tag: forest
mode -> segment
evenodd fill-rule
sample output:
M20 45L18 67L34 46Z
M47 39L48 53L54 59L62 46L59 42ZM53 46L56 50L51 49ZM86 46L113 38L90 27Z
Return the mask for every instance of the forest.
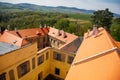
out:
M54 12L47 12L31 11L23 11L19 12L0 12L0 27L3 27L10 30L14 30L15 28L19 29L32 28L40 27L40 26L44 27L44 25L45 25L57 28L79 36L83 36L85 32L89 29L92 29L93 23L94 25L92 18L92 14L86 14L80 13L70 14ZM112 20L111 24L109 28L110 31L109 31L114 38L119 41L120 41L120 18L112 18Z

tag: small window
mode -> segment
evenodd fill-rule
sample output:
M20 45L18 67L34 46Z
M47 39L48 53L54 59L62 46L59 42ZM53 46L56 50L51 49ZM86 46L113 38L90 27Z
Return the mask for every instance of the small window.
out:
M47 61L49 57L49 53L47 51L46 55L46 59Z
M36 68L35 67L35 58L32 58L32 69Z
M29 72L30 70L30 63L31 62L27 61L21 64L17 67L18 77L19 78L23 76Z
M42 64L44 61L44 55L40 55L42 56L38 57L38 65Z
M43 72L40 72L38 75L38 80L42 80Z
M0 74L0 80L6 80L6 73L2 73L4 74Z
M57 45L59 48L59 42L58 40Z
M10 80L15 80L14 71L12 70L9 71Z
M73 61L74 57L70 56L68 56L68 59L67 61L70 65Z
M54 59L61 61L63 61L64 63L65 59L65 55L57 52L54 52L53 55Z
M56 68L55 69L55 74L60 75L60 69Z
M43 37L43 41L44 43L46 39L44 38L46 37Z

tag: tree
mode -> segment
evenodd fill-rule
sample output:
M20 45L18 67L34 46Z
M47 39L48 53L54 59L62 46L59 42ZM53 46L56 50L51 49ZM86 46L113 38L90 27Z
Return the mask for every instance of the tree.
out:
M60 20L55 24L56 28L65 30L66 32L69 27L69 21L70 20L62 19Z
M120 26L118 25L114 26L116 25L112 26L111 26L110 30L111 34L114 38L115 40L120 41Z
M119 27L120 23L120 18L117 18L113 20L113 23L110 29L110 32L112 36L113 36L115 40L120 41L120 25Z
M73 33L77 32L76 31L76 24L72 22L70 22L68 32Z
M98 24L98 25L103 27L107 29L109 31L110 31L110 27L112 23L113 13L108 10L110 9L106 9L104 10L99 10L93 13L92 17L92 21L94 24Z

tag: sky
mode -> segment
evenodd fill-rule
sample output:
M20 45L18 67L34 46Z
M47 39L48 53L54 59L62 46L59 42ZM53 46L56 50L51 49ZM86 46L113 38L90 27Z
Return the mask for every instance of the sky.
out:
M49 6L55 6L53 7L59 6L74 7L81 9L94 10L101 10L107 8L109 8L110 11L116 13L120 14L120 0L0 0L0 2L8 2L16 4L17 3L28 3L40 5Z

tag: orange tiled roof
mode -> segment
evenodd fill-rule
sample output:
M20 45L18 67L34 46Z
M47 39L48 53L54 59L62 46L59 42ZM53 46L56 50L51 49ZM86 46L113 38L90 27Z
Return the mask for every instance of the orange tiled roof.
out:
M63 42L66 43L64 45L59 48L60 50L62 48L73 41L79 37L72 34L65 32L66 33L66 37L64 39L63 36L63 31L61 29L61 32L60 30L61 34L62 35L58 36L58 29L57 29L50 27L48 35Z
M120 53L117 49L117 48L120 49L120 43L115 41L105 29L101 27L100 29L99 27L99 32L95 38L92 35L92 31L90 32L90 36L87 38L86 39L87 33L84 35L84 39L80 47L74 60L69 72L68 72L67 76L65 80L74 80L72 79L77 80L120 80L120 56L119 52Z
M31 28L33 29L29 29L17 30L19 34L18 34L13 30L14 31L9 31L9 33L13 34L19 37L23 38L31 36L32 38L32 36L36 36L36 32L39 31L41 35L47 34L49 32L49 28Z
M12 34L7 31L5 31L4 34L2 34L0 38L0 42L5 42L11 44L17 45L18 46L22 46L27 44L29 43L25 40ZM16 41L15 43L13 42Z
M32 37L36 36L36 35L38 32L42 35L47 34L49 32L49 28L31 28L33 29L29 29L17 30L17 33L15 30L11 31L5 31L0 37L0 42L5 42L11 44L13 44L19 46L23 46L29 43L27 40L25 40L26 37L30 37L28 38ZM15 40L15 44L14 42Z

